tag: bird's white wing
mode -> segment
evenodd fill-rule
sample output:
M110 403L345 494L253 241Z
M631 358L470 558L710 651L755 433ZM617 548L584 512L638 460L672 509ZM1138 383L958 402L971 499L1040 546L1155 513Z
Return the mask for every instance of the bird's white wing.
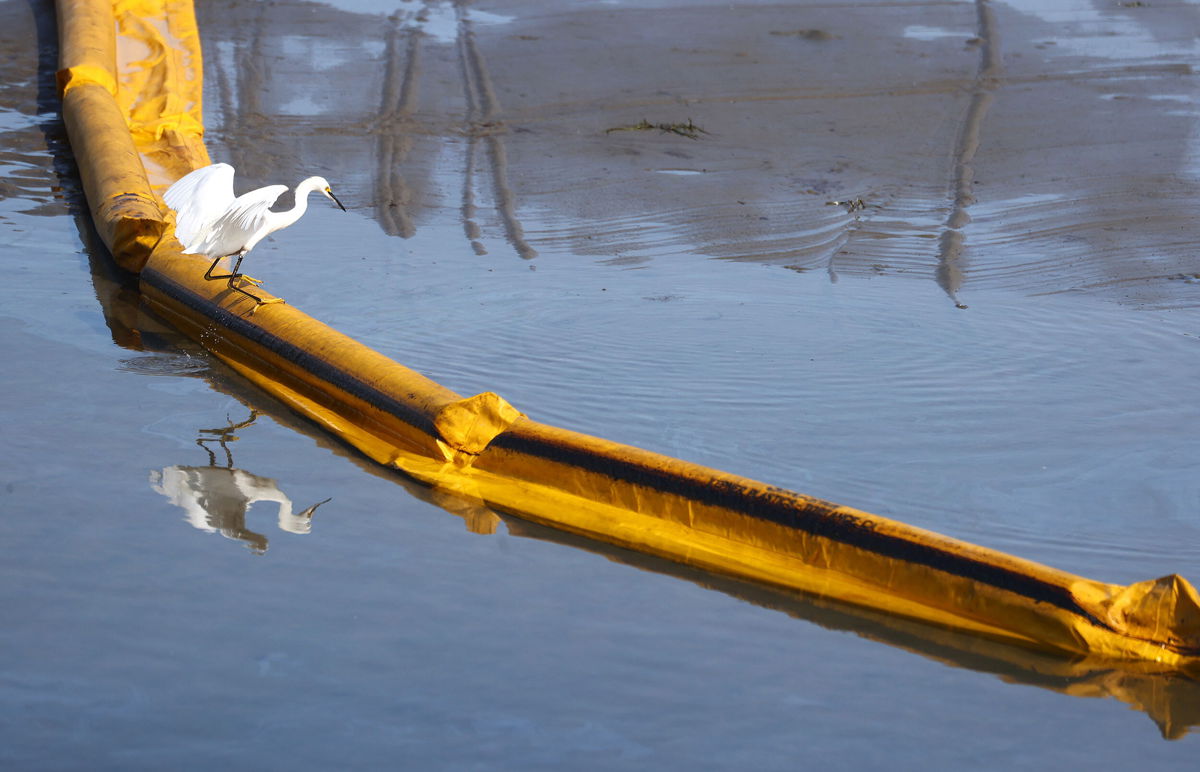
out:
M213 223L224 214L235 200L233 183L234 179L234 168L228 164L217 163L193 171L181 178L164 193L164 200L176 213L176 235L187 253L194 253L198 244L205 240Z
M284 185L272 185L251 191L236 198L208 228L202 241L198 243L192 252L214 257L230 255L251 248L272 229L263 230L268 225L270 208L288 187Z

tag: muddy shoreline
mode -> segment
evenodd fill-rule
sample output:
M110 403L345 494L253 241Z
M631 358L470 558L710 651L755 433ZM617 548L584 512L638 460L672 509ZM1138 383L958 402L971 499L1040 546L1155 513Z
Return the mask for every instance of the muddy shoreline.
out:
M807 274L913 277L937 283L954 303L977 289L1004 288L1030 294L1081 292L1152 306L1193 306L1200 227L1192 213L1198 192L1191 34L1185 9L1097 2L1083 8L1036 10L1036 3L834 4L793 7L764 4L607 4L566 7L542 2L404 3L391 15L355 13L321 4L198 8L209 57L206 104L213 140L253 184L277 170L327 157L355 206L372 209L385 231L406 239L425 223L455 221L479 253L479 234L491 234L520 258L534 258L543 243L601 259L633 261L647 241L684 255L773 262ZM658 130L607 132L643 122L694 123L705 131L695 139ZM522 220L536 210L536 226Z

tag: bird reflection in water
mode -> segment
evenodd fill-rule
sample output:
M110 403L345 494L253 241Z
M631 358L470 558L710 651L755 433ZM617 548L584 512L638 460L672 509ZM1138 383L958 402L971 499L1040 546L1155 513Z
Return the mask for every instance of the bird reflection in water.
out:
M185 511L187 521L195 528L209 533L218 532L226 538L243 542L256 554L266 553L269 538L246 527L246 515L250 505L260 500L278 503L278 527L283 531L296 534L308 534L311 529L311 520L317 508L331 499L322 500L298 513L293 513L292 500L278 488L276 480L259 476L234 467L228 443L237 440L236 431L252 425L259 415L253 409L248 419L218 429L202 429L196 443L206 451L209 457L208 466L175 465L150 472L151 488ZM216 453L209 445L215 442L225 453L225 466L219 466Z

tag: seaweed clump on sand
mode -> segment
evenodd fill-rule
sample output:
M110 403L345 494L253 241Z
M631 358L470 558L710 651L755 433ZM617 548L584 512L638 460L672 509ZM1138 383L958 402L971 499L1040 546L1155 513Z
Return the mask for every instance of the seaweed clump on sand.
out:
M639 123L630 125L613 127L605 130L606 134L621 131L648 131L657 129L661 132L674 134L692 139L699 139L701 135L708 135L707 131L697 125L689 118L686 123L651 123L643 118Z

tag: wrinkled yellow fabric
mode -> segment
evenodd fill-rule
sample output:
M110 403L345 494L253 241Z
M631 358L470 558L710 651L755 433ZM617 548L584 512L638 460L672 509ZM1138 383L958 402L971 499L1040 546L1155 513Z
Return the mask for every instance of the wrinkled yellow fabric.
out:
M115 77L110 69L91 65L82 64L70 68L59 70L56 77L59 93L64 95L71 89L86 84L98 85L110 94L115 94L117 87Z
M442 440L447 460L456 460L461 464L471 463L469 457L480 454L496 436L524 415L501 397L491 392L485 392L466 399L451 403L440 410L434 420L434 424Z
M1106 605L1108 621L1138 637L1153 641L1163 641L1170 645L1181 646L1200 641L1200 598L1195 589L1181 576L1174 574L1157 579L1141 582L1119 589Z
M202 119L202 60L199 37L190 1L182 0L115 0L112 11L116 24L117 101L124 115L131 135L154 172L161 171L151 182L162 187L189 171L210 162L202 141L204 130Z

